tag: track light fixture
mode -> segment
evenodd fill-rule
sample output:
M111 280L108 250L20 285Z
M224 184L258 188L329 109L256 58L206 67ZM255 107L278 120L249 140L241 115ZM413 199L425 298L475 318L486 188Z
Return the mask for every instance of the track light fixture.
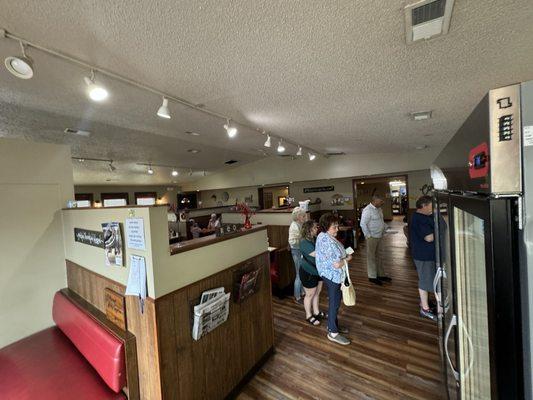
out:
M277 151L279 153L283 153L285 150L285 148L282 143L282 139L281 138L278 144Z
M153 175L154 173L154 171L151 165L149 165L149 167L147 171L147 172L149 175Z
M237 128L233 125L231 124L231 120L229 119L227 119L227 121L224 127L227 133L228 137L233 138L237 135Z
M192 169L189 169L189 176L192 176L193 174L193 173Z
M173 171L172 169L171 175L174 177L178 176L179 172L178 174L178 171L174 169Z
M270 135L267 135L267 138L264 144L265 147L270 148L271 146L271 139Z
M112 172L116 171L117 168L113 165L113 161L112 159L109 163L109 168L111 173Z
M302 156L302 147L300 146L298 146L298 149L296 153L296 156Z
M95 81L95 74L94 70L91 70L91 77L85 77L84 80L87 86L87 92L91 100L98 102L105 100L109 94L107 90L103 87L96 84Z
M233 138L238 135L237 125L264 134L266 132L245 122L236 122L231 120L229 116L225 115L189 100L163 92L158 89L115 72L92 65L72 55L55 50L38 43L30 41L0 27L0 37L5 38L19 42L22 52L21 56L10 56L5 59L5 65L9 72L15 76L22 79L30 79L34 74L34 64L32 59L26 54L26 50L31 47L47 54L88 70L92 73L87 77L84 77L84 81L87 86L87 94L92 101L100 102L106 100L110 94L106 88L96 83L95 76L96 72L106 76L110 79L119 81L125 84L136 87L161 97L163 100L162 104L157 113L159 117L167 119L171 117L168 107L168 102L174 102L190 108L201 113L207 114L213 117L222 119L226 121L225 127L228 137ZM306 152L311 151L315 154L322 154L305 145ZM271 143L271 139L268 135L264 147L270 147ZM286 142L297 147L299 144L290 141ZM282 139L278 135L274 138Z
M311 161L313 161L316 157L316 155L312 153L308 153L309 159Z
M168 107L168 99L164 97L163 98L162 104L160 107L157 112L157 115L162 118L169 119L171 118Z
M33 65L33 61L31 57L27 56L25 50L25 46L23 42L19 41L21 49L22 56L10 56L6 57L5 61L5 65L8 71L12 74L18 78L23 79L28 79L32 78L34 74Z

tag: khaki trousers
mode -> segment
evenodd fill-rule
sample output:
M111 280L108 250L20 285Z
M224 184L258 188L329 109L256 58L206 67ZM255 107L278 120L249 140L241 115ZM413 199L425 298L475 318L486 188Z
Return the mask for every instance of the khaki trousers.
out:
M386 276L384 272L382 261L380 253L381 247L381 242L382 238L373 238L371 237L366 239L367 257L367 269L368 277L371 278L383 277Z

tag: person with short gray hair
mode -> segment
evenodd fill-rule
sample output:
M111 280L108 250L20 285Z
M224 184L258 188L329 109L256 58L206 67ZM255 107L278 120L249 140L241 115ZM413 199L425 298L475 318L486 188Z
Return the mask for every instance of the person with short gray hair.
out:
M367 270L369 282L382 286L382 282L390 282L392 279L385 274L381 257L381 245L382 237L387 228L387 226L384 221L382 209L384 202L383 198L379 194L374 194L370 203L363 209L360 224L366 240L367 258Z

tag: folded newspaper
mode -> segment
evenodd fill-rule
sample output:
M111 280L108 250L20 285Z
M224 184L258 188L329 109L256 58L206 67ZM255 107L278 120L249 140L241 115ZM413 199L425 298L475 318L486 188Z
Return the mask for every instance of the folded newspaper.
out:
M217 290L209 293L212 296L209 300L194 307L194 320L192 334L193 340L198 340L203 336L217 327L227 320L229 313L229 301L231 293L226 294L222 291Z

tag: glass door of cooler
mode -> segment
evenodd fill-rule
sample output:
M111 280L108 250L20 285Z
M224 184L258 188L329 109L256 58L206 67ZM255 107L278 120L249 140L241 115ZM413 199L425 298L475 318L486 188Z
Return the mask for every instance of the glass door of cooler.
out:
M458 359L457 370L459 377L460 397L465 400L470 399L491 399L491 386L489 332L486 247L487 219L475 214L470 210L462 209L459 204L453 207L453 227L455 263L455 287L456 311L452 325L456 325Z
M456 342L456 332L454 324L453 285L451 264L450 230L449 195L445 193L437 193L435 197L434 209L436 241L436 252L437 258L436 262L437 270L434 283L434 292L438 303L439 321L439 339L444 377L444 383L448 392L448 399L455 400L459 397L459 379L457 371Z

